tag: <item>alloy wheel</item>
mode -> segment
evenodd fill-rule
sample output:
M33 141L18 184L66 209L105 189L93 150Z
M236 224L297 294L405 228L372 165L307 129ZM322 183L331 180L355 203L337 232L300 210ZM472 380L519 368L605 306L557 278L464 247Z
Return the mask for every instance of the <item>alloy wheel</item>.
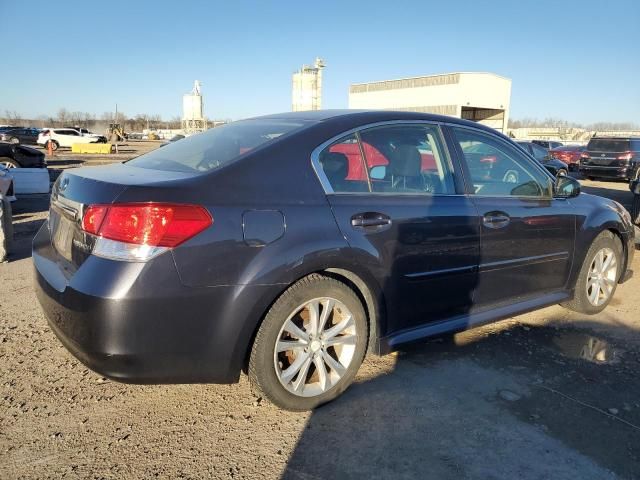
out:
M606 247L599 250L595 255L589 268L586 287L588 300L594 306L599 306L605 303L609 298L616 284L618 267L615 252L610 248Z
M302 397L311 397L323 394L337 384L346 372L355 355L357 340L356 324L353 315L343 303L333 298L322 297L313 299L297 307L284 323L277 338L274 348L274 367L279 381L289 392Z

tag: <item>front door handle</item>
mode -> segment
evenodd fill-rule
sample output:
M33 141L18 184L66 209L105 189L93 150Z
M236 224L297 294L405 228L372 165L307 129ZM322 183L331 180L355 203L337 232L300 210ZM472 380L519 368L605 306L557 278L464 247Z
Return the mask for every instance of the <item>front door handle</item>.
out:
M351 223L352 227L357 228L361 228L365 229L370 228L377 228L391 225L392 221L390 217L384 214L376 212L366 212L364 213L357 214L351 217Z
M483 225L488 228L493 229L497 229L506 227L510 223L510 219L509 215L504 212L499 211L487 212L483 217Z

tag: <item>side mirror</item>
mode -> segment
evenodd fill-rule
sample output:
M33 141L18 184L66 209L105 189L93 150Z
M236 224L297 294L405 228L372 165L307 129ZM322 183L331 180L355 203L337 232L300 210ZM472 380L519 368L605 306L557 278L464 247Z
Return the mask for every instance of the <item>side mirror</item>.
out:
M557 176L554 187L554 196L560 198L571 198L575 197L579 195L581 190L581 184L575 179L571 177L567 176Z
M385 178L386 174L386 166L382 165L378 165L380 166L376 166L372 167L369 173L370 178L374 180L382 180Z

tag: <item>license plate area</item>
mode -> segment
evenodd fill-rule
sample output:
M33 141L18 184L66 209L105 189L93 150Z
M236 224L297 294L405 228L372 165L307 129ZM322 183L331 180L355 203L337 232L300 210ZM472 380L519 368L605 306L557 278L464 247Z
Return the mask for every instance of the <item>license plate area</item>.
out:
M70 262L72 262L73 256L73 241L76 228L74 221L68 218L54 207L51 208L49 222L51 232L52 244L56 251L65 259Z

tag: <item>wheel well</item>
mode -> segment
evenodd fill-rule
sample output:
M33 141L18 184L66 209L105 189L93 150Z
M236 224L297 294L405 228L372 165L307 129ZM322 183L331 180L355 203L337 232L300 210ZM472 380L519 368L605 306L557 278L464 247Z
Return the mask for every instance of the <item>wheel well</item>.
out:
M383 308L384 303L376 296L372 290L362 278L353 272L344 269L336 268L327 268L327 269L311 272L291 282L280 294L275 297L262 314L253 331L245 353L242 370L246 374L248 370L249 359L255 338L264 318L273 305L277 300L289 287L302 279L314 274L318 274L330 277L343 283L353 290L360 300L365 308L369 330L369 339L367 348L367 352L371 351L377 353L377 341L380 330L381 321L385 318Z

